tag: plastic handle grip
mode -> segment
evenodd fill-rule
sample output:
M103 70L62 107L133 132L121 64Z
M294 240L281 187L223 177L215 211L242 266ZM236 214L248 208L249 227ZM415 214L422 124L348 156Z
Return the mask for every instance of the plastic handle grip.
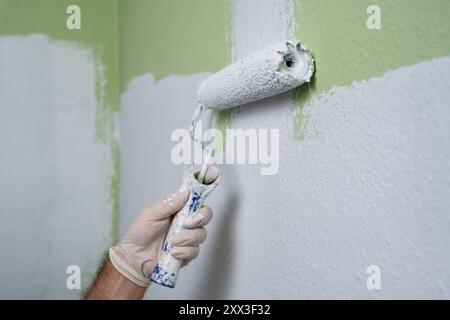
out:
M160 258L151 276L151 281L167 287L174 288L178 277L179 271L182 265L183 261L175 258L171 255L170 251L173 245L170 241L171 238L180 231L184 229L184 222L186 218L199 208L200 208L211 191L217 186L220 179L220 174L212 184L200 184L194 176L193 167L191 166L186 168L184 177L183 184L189 191L189 196L185 205L175 216L170 227L165 240Z

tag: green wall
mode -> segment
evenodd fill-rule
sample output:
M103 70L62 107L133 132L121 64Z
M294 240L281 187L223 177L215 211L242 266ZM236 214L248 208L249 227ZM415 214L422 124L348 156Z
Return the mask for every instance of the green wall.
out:
M307 121L302 113L303 106L312 97L328 90L333 86L348 86L355 81L383 75L386 71L414 64L440 56L450 55L450 0L341 0L337 1L321 0L302 0L297 2L295 16L299 27L295 35L313 51L316 61L316 73L310 86L299 88L296 93L296 135L300 140L305 137ZM381 10L381 30L369 30L365 24L369 15L366 11L368 6L373 4L378 5Z

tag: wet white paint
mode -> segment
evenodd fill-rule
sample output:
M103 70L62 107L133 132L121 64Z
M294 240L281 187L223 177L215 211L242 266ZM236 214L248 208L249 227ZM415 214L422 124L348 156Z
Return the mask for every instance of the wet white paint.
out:
M79 265L82 273L82 285L86 285L94 274L100 259L110 240L109 233L111 225L108 184L110 169L108 151L106 147L95 142L96 96L96 66L94 56L90 50L65 42L50 41L45 35L0 37L0 164L0 211L2 219L0 226L0 241L3 245L0 255L0 298L77 298L81 291L66 289L66 268L70 265Z

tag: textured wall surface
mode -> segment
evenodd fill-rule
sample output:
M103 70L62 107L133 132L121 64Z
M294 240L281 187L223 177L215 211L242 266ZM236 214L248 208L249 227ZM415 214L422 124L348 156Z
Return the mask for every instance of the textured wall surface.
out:
M311 85L297 91L221 113L217 118L217 127L280 129L280 172L274 176L260 176L259 166L223 165L223 181L207 202L215 209L215 218L208 228L209 236L198 258L182 271L177 288L173 290L153 285L149 291L148 298L450 298L450 260L446 254L449 250L450 145L448 123L450 65L446 11L446 1L380 2L383 30L368 30L366 26L368 2L346 0L330 3L326 1L251 1L235 0L230 4L231 38L230 51L233 59L238 59L270 43L297 36L313 49L317 60L317 77ZM181 169L170 163L170 134L174 128L186 127L194 107L196 86L209 73L199 73L184 77L185 67L178 72L172 70L160 80L151 69L141 70L149 73L133 80L122 97L121 129L122 159L122 233L140 207L160 196L180 179ZM381 268L381 290L368 290L366 268L374 264ZM218 41L227 41L227 36L218 34ZM205 67L202 71L215 71Z

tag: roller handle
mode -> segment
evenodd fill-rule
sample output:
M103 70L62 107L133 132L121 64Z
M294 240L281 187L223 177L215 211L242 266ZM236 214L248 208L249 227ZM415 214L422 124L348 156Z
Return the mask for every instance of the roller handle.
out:
M185 171L184 185L189 191L189 196L187 201L183 208L176 214L174 218L167 234L166 239L163 245L161 256L151 276L151 281L167 287L174 288L178 277L179 271L182 265L183 261L173 257L170 251L173 246L170 240L173 236L185 228L184 223L185 219L201 207L209 194L217 185L220 178L220 174L212 184L200 184L194 176L192 168L190 168Z

